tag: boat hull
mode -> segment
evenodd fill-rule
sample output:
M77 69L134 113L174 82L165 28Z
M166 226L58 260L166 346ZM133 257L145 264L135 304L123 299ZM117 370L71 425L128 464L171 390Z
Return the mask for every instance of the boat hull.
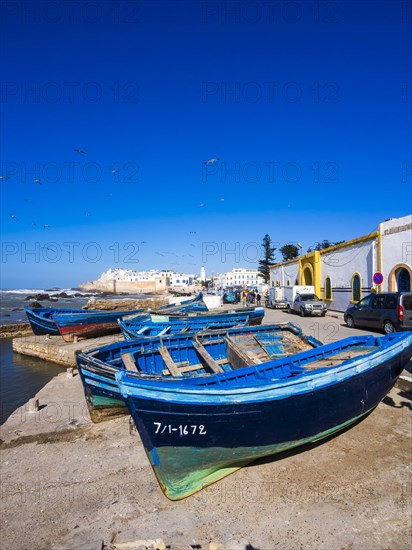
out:
M130 315L136 315L144 311L141 309L133 311L110 312L104 311L90 313L86 312L63 315L57 313L52 316L59 332L66 342L72 342L75 337L80 338L91 338L120 332L118 320Z
M222 315L217 316L212 316L204 318L197 316L191 316L176 320L160 321L119 321L119 325L123 335L126 340L130 340L142 337L149 337L167 334L177 334L181 332L198 332L206 330L217 330L239 326L247 326L249 319L248 315ZM167 315L163 318L169 319Z
M84 314L86 310L63 308L25 308L25 312L30 323L32 330L35 335L60 335L59 330L53 318L53 314L62 314L66 315L71 314ZM89 310L88 313L94 313L94 310Z
M192 494L254 460L322 439L345 428L373 410L391 389L412 354L412 345L406 348L401 345L370 358L357 360L351 365L315 374L299 376L286 382L269 382L243 388L223 390L204 388L186 388L182 385L162 384L137 380L123 372L116 375L120 389L139 432L149 460L165 495L172 500L179 500Z

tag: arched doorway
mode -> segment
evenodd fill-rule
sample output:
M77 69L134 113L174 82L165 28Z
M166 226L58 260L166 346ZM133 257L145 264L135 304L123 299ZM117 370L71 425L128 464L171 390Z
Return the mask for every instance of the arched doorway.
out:
M397 270L395 274L395 275L397 286L398 291L403 292L409 292L409 291L411 287L411 280L409 272L404 268L400 268L402 269Z
M389 291L398 291L407 292L412 291L412 269L408 265L404 264L397 264L391 271L389 275Z
M306 285L313 285L313 273L312 266L308 265L304 267L303 272L303 284Z

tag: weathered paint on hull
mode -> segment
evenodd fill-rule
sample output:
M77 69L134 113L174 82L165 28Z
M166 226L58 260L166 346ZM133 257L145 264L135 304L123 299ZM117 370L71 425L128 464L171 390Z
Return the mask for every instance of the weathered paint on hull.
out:
M326 438L346 428L368 414L369 411L336 427L310 437L295 441L261 447L253 447L230 449L220 447L204 449L193 449L178 447L163 447L146 453L163 492L171 500L181 500L199 491L258 459L276 454ZM210 467L202 468L202 464L210 464ZM161 469L157 465L161 463Z
M91 419L94 423L98 423L128 414L128 411L124 401L96 395L92 396L86 396L86 402Z
M116 321L104 323L99 323L84 325L77 325L65 327L59 327L60 333L66 342L73 342L75 336L79 338L88 338L102 336L106 335L113 334L120 332L120 328L116 319Z
M336 376L325 371L319 379L314 375L298 377L293 389L285 389L282 396L282 383L274 382L252 388L242 395L238 390L215 392L209 396L207 390L180 394L166 391L160 387L152 393L149 384L124 385L122 379L126 379L128 375L120 373L116 376L162 490L172 501L184 498L259 457L266 456L321 439L341 430L374 409L391 389L412 353L410 347L400 353L396 350L387 353L383 361L378 355L373 359L368 359Z

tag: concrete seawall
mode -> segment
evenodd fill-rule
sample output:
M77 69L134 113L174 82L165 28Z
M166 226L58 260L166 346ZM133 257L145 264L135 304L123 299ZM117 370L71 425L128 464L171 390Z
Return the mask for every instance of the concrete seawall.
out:
M116 334L98 338L88 339L70 343L65 342L61 336L30 336L19 338L14 338L12 343L13 351L21 354L35 357L70 367L76 366L75 355L76 351L86 351L112 343L123 339L122 334Z

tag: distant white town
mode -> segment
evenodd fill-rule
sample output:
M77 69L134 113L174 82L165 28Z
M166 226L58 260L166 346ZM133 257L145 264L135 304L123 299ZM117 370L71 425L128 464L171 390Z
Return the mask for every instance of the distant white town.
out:
M236 268L229 272L221 273L213 273L209 277L206 273L205 267L201 267L199 275L192 274L180 273L173 270L160 270L138 271L121 268L111 268L102 274L97 280L79 285L83 289L93 289L117 292L157 292L170 289L175 289L189 287L196 285L204 285L208 282L211 287L218 289L237 287L256 289L264 282L263 277L258 273L257 269Z

